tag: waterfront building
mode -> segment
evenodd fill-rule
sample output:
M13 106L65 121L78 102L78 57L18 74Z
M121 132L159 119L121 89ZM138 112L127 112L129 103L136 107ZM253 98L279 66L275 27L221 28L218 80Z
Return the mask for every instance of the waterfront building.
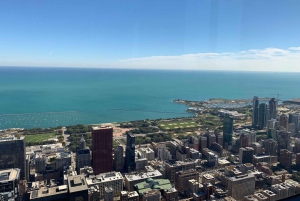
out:
M88 187L84 176L82 175L77 175L75 176L69 176L68 179L69 198L69 201L76 201L80 200L85 201L83 200L88 200Z
M259 129L263 129L266 128L268 119L269 119L268 110L268 105L265 103L261 103L260 105L259 103L259 108L258 123L258 127Z
M292 152L289 151L285 149L280 149L280 152L279 161L282 166L286 168L290 168L292 164Z
M276 99L275 98L271 98L269 102L269 110L270 112L269 119L277 119L277 111L278 103Z
M252 127L256 127L258 126L259 112L259 98L256 96L254 96L253 101L252 117Z
M253 174L249 173L250 174L246 174L232 177L228 177L228 195L232 197L237 200L241 200L245 197L243 196L252 195L253 195L255 190L255 178Z
M244 164L245 163L251 163L252 165L253 161L254 149L251 147L246 147L244 148L240 148L239 151L239 162Z
M26 161L25 149L25 138L23 137L16 137L12 135L1 137L0 138L0 169L16 168L20 169L20 178L21 180L25 179L26 166L25 159Z
M125 168L125 169L127 172L134 171L136 169L135 156L135 136L133 134L129 133L127 133L126 150Z
M114 193L114 197L117 196L119 196L121 191L123 190L123 177L121 173L119 172L109 172L105 173L102 173L97 175L93 175L86 178L86 181L89 188L93 187L93 186L98 189L99 193L99 198L102 199L104 198L105 191L105 187L109 187L108 186L112 188Z
M123 171L124 165L124 159L123 150L123 146L118 146L114 148L114 158L113 163L115 172L116 171Z
M80 140L79 150L77 150L76 155L76 170L79 174L80 168L87 166L91 166L91 161L90 150L86 145L85 138L84 140L83 135Z
M102 127L93 127L92 130L92 164L94 172L97 175L101 173L109 172L113 170L113 157L112 153L113 145L113 129L114 128L110 127L100 126Z
M232 144L233 125L234 121L232 116L225 116L223 122L223 134L224 146L226 149L225 143L228 147L228 145Z
M17 168L13 168L11 169L1 169L0 172L0 194L4 199L2 200L19 200L19 190L20 174L21 170Z
M281 114L279 118L280 127L282 127L286 129L288 128L289 121L289 117L285 114Z

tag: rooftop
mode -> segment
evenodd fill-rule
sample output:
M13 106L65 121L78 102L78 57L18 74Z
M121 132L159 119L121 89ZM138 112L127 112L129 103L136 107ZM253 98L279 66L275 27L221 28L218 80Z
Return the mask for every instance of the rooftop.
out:
M20 171L21 170L16 168L14 169L10 169L0 170L0 182L12 181L13 180L19 179Z
M253 174L249 173L251 174L247 174L231 177L229 177L229 180L234 181L243 180L247 178L255 178Z
M86 179L87 185L89 185L97 183L103 183L116 180L123 180L123 177L121 173L119 172L107 172L109 173L104 173L94 176L96 175L92 175L87 178Z
M153 189L163 190L167 190L173 187L168 179L156 179L154 180L147 181L149 180L147 180L143 182L139 183L133 186L137 189L137 190L139 194L141 194L145 192L151 191Z
M95 126L91 128L94 130L101 130L108 129L112 129L112 127L110 126Z
M82 175L78 175L74 176L69 176L68 179L68 184L70 193L81 191L87 190L88 188L87 184L85 180L85 177Z
M156 170L155 170L151 172L147 172L136 174L126 174L125 177L128 181L132 181L136 180L145 179L149 178L154 177L162 176L162 173L160 171Z
M18 137L18 138L13 135L7 135L5 136L1 136L0 138L0 142L10 141L15 140L24 140L24 136Z
M56 194L63 194L65 193L67 197L68 189L67 185L60 185L62 186L49 187L51 188L46 187L42 187L36 190L31 191L30 194L30 200L33 200L38 198L52 196Z
M70 158L71 156L70 152L63 152L59 153L56 153L56 157L57 159L62 158Z

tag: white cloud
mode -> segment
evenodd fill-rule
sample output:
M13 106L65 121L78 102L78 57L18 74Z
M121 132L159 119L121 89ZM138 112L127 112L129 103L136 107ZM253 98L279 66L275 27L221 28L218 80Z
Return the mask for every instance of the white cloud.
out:
M114 65L125 68L140 68L163 69L180 69L203 70L227 70L250 71L273 71L296 72L300 72L300 51L300 47L292 47L287 49L272 48L260 49L253 49L245 51L235 52L213 53L206 53L188 54L176 56L155 56L139 58L132 58L119 61Z
M192 70L222 70L245 71L268 71L291 72L300 72L300 47L291 47L286 49L282 49L270 47L271 48L259 49L253 49L237 52L229 52L217 53L211 52L179 55L175 56L154 56L138 58L131 58L113 62L104 62L94 57L93 60L85 59L79 57L73 58L68 58L68 61L62 61L59 59L49 59L42 62L39 62L33 59L27 58L20 59L17 63L8 58L0 60L0 66L27 66L72 67L82 67L105 68L122 68L145 69L175 69Z

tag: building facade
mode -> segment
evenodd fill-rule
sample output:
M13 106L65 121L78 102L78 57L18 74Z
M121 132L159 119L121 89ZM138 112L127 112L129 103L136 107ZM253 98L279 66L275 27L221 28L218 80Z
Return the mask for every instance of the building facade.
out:
M113 157L112 153L113 145L113 128L111 127L106 127L102 126L100 127L93 127L92 130L92 164L95 175L97 175L101 173L109 172L113 170Z
M14 136L8 136L6 137L0 137L0 169L16 168L20 169L20 179L25 179L26 165L25 161L26 161L25 137L20 137L18 138Z

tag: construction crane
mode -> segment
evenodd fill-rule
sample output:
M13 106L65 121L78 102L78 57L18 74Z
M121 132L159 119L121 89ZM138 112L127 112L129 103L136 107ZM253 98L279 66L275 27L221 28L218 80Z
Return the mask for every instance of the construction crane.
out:
M282 96L282 94L269 94L272 95L277 95L277 100L279 100L279 96Z

